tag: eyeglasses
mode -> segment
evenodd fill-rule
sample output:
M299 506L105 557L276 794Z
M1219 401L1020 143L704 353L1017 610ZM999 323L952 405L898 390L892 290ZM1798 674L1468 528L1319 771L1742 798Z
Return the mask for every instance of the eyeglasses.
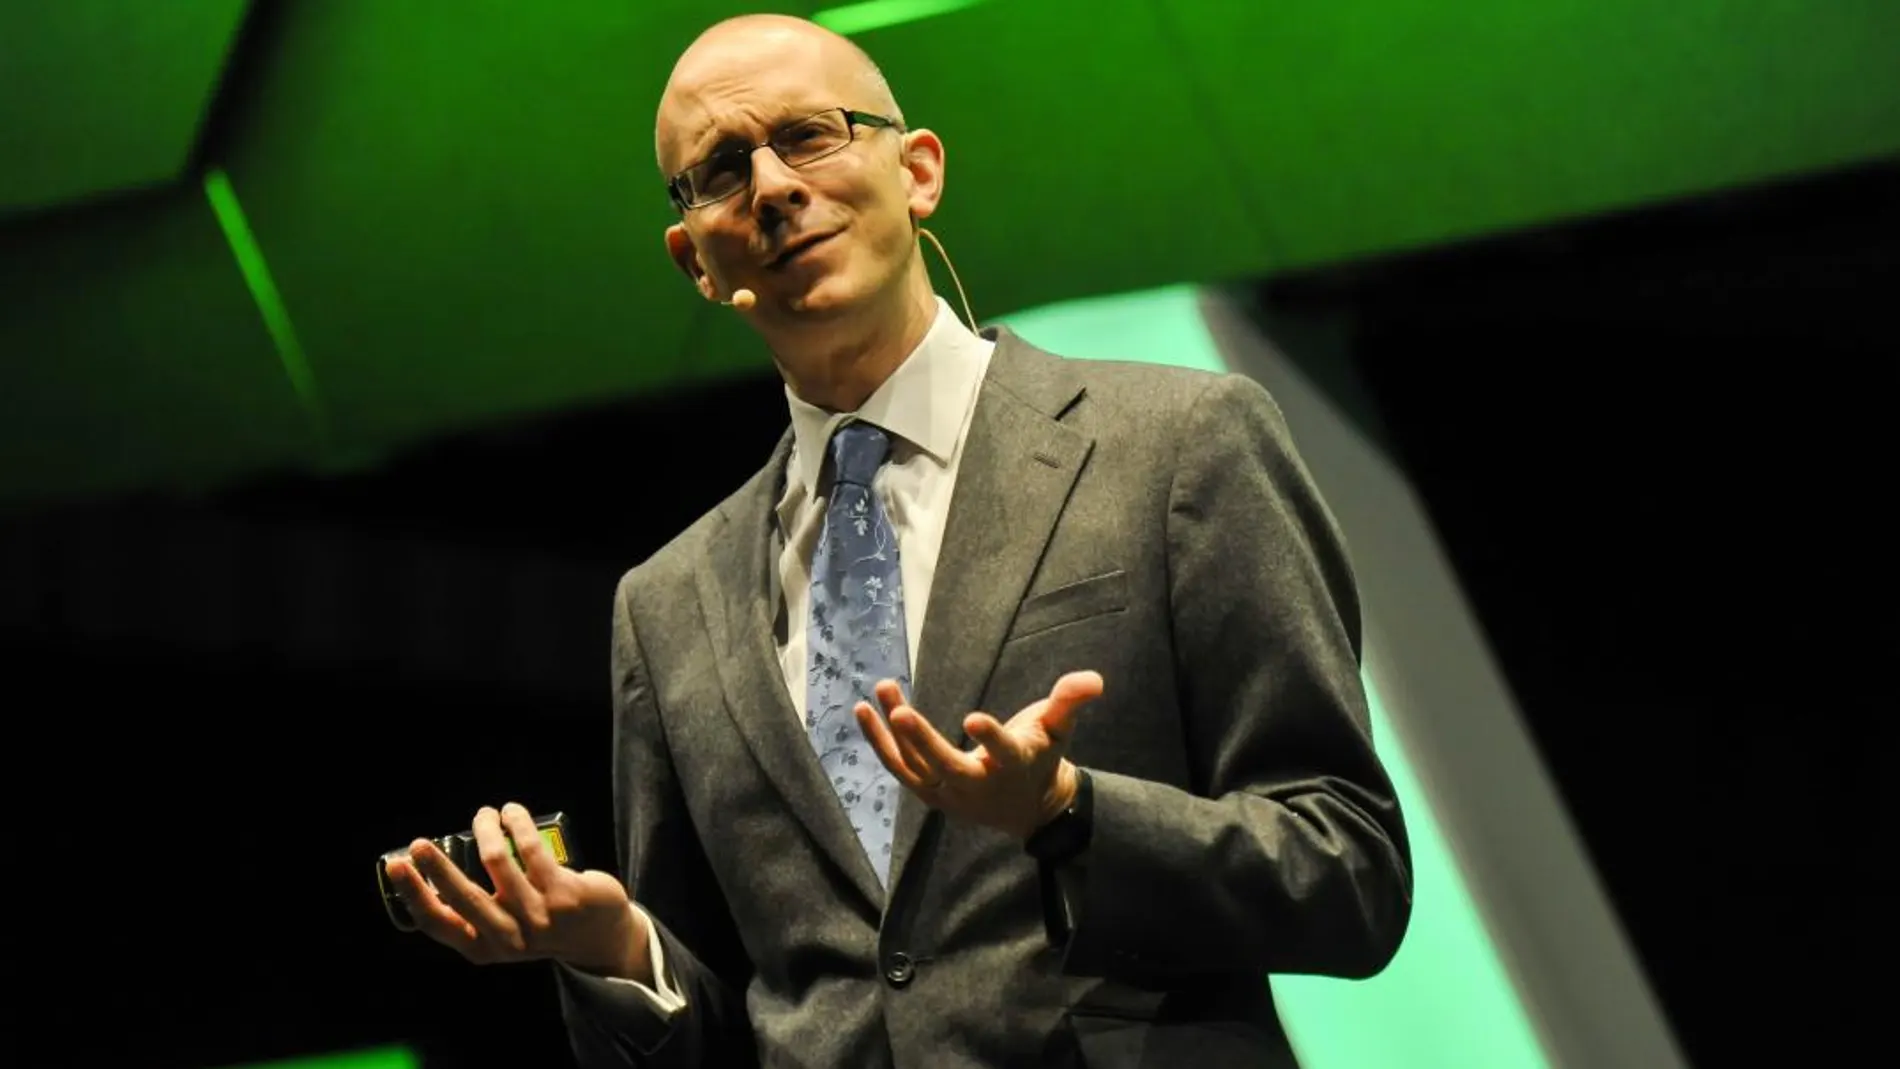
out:
M753 154L759 149L769 147L788 167L802 167L843 150L854 141L856 127L903 129L896 120L873 114L836 107L787 123L776 130L767 141L756 145L736 144L720 149L707 158L676 174L667 184L668 194L677 209L682 212L716 203L739 193L751 183Z

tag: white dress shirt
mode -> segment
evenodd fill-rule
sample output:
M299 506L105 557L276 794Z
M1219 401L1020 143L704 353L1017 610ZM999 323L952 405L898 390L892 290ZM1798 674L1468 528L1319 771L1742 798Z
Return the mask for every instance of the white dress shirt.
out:
M802 723L807 701L807 623L812 563L825 516L829 483L825 464L831 434L848 419L863 420L888 432L892 450L872 483L898 538L908 657L914 673L925 616L964 441L995 344L969 331L940 297L936 319L920 344L854 413L832 413L807 403L787 390L794 441L777 515L783 546L778 563L780 586L780 666L794 707Z
M927 606L965 439L995 344L962 325L944 299L938 297L936 317L920 344L854 413L834 413L807 403L786 389L794 440L776 513L783 547L779 559L779 660L792 704L802 724L807 700L806 631L811 564L823 523L829 483L826 462L830 434L848 419L864 420L885 430L891 437L891 452L872 482L898 537L909 661L914 672ZM659 988L622 980L647 996L657 1011L668 1016L684 1007L684 998L666 969L661 941L650 922L649 954Z

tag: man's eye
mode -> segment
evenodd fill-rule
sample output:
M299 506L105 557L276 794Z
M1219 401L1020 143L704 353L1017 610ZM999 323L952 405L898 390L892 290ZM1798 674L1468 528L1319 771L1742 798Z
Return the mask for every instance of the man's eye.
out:
M782 133L780 140L785 143L795 145L805 143L822 136L822 129L810 123L790 128Z

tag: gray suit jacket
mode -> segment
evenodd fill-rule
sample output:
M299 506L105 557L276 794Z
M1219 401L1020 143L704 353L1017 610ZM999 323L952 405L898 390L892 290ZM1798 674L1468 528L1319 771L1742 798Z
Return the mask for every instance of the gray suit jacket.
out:
M1004 331L985 331L998 341L965 447L914 672L914 703L953 741L968 710L1013 714L1070 669L1099 669L1106 695L1081 711L1069 754L1094 780L1093 842L1071 872L1073 927L1065 929L1056 882L1005 835L945 818L907 795L899 809L888 903L799 727L774 656L773 521L791 435L754 478L619 583L613 620L614 782L622 879L659 925L667 959L690 1004L669 1026L625 987L557 969L572 1045L586 1066L1000 1067L1292 1066L1265 977L1270 971L1368 977L1394 955L1410 915L1409 849L1392 788L1374 753L1359 670L1359 606L1342 542L1265 389L1244 377L1057 358Z

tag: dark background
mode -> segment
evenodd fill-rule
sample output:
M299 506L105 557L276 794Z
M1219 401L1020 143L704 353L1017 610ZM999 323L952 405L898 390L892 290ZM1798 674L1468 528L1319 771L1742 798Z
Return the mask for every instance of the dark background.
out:
M1268 304L1350 321L1358 376L1373 396L1382 432L1414 479L1595 865L1692 1064L1812 1064L1859 1049L1875 1005L1872 981L1891 961L1875 903L1892 904L1895 881L1879 858L1893 807L1880 776L1891 698L1881 691L1893 613L1889 385L1900 344L1900 171L1886 165L1718 196L1265 286Z
M465 828L475 807L513 799L575 815L583 858L609 868L607 622L613 581L754 470L785 423L778 382L755 376L446 440L353 476L271 480L220 493L149 495L15 514L0 529L0 668L7 682L16 846L6 958L22 1060L38 1065L204 1066L393 1041L415 1044L429 1066L560 1063L566 1055L545 968L476 968L387 926L376 897L371 861L413 835ZM1874 1005L1867 986L1885 963L1873 904L1892 901L1893 877L1880 875L1891 806L1877 786L1891 698L1878 695L1892 624L1885 446L1900 284L1900 173L1875 166L1278 281L1259 288L1262 303L1349 323L1354 359L1392 446L1415 478L1563 794L1691 1060L1706 1067L1783 1054L1802 1062L1837 1050Z

